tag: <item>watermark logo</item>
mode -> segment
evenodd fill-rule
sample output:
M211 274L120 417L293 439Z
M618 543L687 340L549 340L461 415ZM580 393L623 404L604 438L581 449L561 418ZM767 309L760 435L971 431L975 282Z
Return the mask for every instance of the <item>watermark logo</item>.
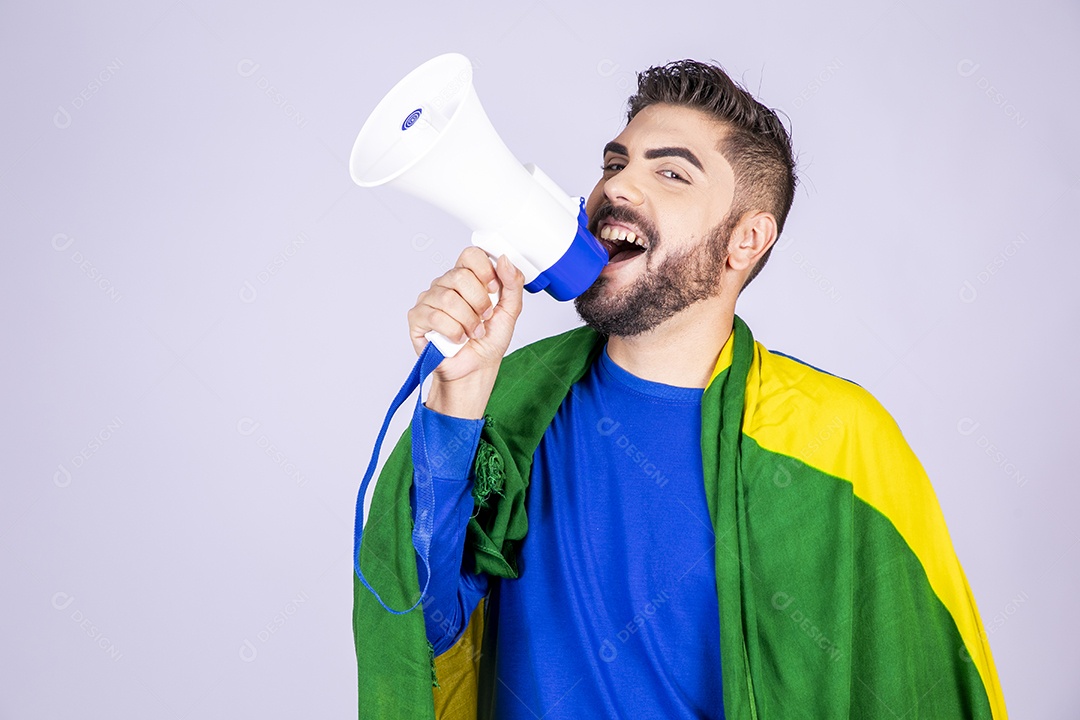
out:
M244 79L251 77L259 69L260 64L248 58L246 58L239 61L236 68L238 75Z
M835 303L841 302L841 294L839 290L831 280L815 265L799 251L797 250L790 255L791 259L803 272L805 276L809 279L831 300Z
M1027 479L1015 464L1008 458L1004 452L983 433L975 434L981 424L970 417L964 417L959 419L956 426L959 434L966 437L971 437L976 446L997 466L1001 469L1006 476L1013 480L1018 487L1022 487L1027 484Z
M627 91L637 86L637 74L631 71L623 70L619 64L610 58L604 58L599 61L596 68L597 74L602 78L612 78L620 90Z
M90 438L80 450L72 456L69 463L72 468L78 469L84 466L124 424L123 418L116 416ZM65 464L61 463L53 476L54 485L60 488L70 487L73 478L72 473Z
M835 435L840 435L844 433L845 429L845 424L843 418L838 415L834 415L826 425L820 429L816 435L807 442L798 457L805 462L811 459L824 445L828 441Z
M256 444L274 463L282 469L283 473L301 487L306 485L307 479L296 465L284 452L277 443L272 440L264 433L259 433L255 440ZM237 421L236 430L242 437L253 437L262 424L249 417L242 417Z
M774 473L773 481L776 486L781 488L785 488L791 485L793 477L791 472L782 464L778 465Z
M795 98L792 104L797 109L801 108L806 102L820 91L822 87L830 81L835 75L838 70L843 67L843 62L838 58L834 58L805 86Z
M437 247L429 252L428 251L436 242L435 238L423 232L414 235L410 242L410 247L415 251L419 253L427 253L430 260L435 266L441 269L448 269L454 265L454 258L444 254Z
M994 615L987 627L987 634L992 635L1003 627L1009 619L1019 611L1020 607L1029 599L1026 592L1021 592L1007 604L1003 610Z
M643 605L626 624L617 631L615 637L621 645L625 645L634 636L647 625L668 602L671 597L667 590L662 590ZM598 650L598 655L603 662L611 663L618 657L619 651L617 647L610 638L604 638Z
M454 436L450 439L434 453L429 453L428 457L431 468L439 468L460 452L463 448L467 447L466 443L474 438L476 434L476 430L471 426L463 428ZM469 443L468 447L472 447L472 443Z
M255 636L261 645L267 644L275 634L279 632L298 611L300 606L307 602L309 598L305 591L301 591L294 599L289 602L264 625L258 631ZM258 647L249 638L245 638L239 646L238 655L242 662L249 663L255 661L258 655Z
M829 656L830 660L834 662L838 661L841 655L840 648L797 607L796 598L788 593L779 591L773 594L771 602L774 609L789 616L794 624L821 649Z
M122 654L113 641L106 636L101 628L85 615L81 609L74 607L68 616L72 622L76 624L104 653L114 661L119 661ZM75 597L69 593L62 591L57 591L51 598L51 606L59 612L65 612L75 603Z
M60 611L65 610L74 602L74 596L71 595L65 592L56 592L52 599L52 604L55 609Z
M70 102L69 106L59 105L52 122L57 129L64 130L70 127L73 121L72 113L82 110L86 103L101 91L118 73L123 66L123 62L118 56L108 63L80 90Z
M665 476L657 465L651 461L644 451L637 447L626 434L621 433L612 440L615 447L624 452L633 464L640 468L645 477L653 479L658 487L663 487L669 482L669 478ZM614 437L615 433L622 427L621 423L609 417L604 417L597 422L596 429L599 434L606 437Z
M960 288L959 293L960 300L965 303L974 303L978 296L978 288L989 284L993 279L1030 239L1022 231L1017 237L1008 243L995 255L993 259L977 272L972 283L972 279L965 279Z
M986 76L979 74L975 81L975 86L992 101L994 105L998 106L1006 116L1012 120L1017 127L1022 128L1026 127L1027 120L1004 94L1001 90L994 86ZM964 58L957 63L956 70L960 77L966 79L977 76L980 64L968 58Z
M286 265L292 259L298 254L300 248L304 247L308 242L308 237L303 233L299 233L294 240L289 243L267 263L265 267L256 274L253 283L249 278L245 280L239 291L239 296L243 303L254 303L258 297L258 289L255 283L261 286L267 285Z
M269 98L274 106L278 107L286 118L290 119L297 127L302 128L306 127L308 120L295 106L284 93L267 79L265 75L259 75L255 83L257 88ZM254 77L259 70L260 64L249 58L243 58L236 64L236 71L240 78L247 79Z
M116 287L97 266L92 263L79 249L75 248L67 257L91 282L95 286L99 288L107 298L117 303L122 299L122 295ZM51 240L51 246L57 253L64 253L76 243L75 238L64 233L55 233Z

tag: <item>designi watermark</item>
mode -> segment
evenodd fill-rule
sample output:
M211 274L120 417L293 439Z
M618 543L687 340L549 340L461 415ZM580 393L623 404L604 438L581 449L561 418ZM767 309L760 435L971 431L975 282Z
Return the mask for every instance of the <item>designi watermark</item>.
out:
M123 66L123 61L118 57L109 62L75 95L67 106L61 104L54 115L53 123L56 128L64 130L70 127L73 121L73 113L80 111L88 101L100 92L106 84L112 80Z
M124 422L122 418L116 416L97 432L90 439L78 452L73 455L69 462L72 468L79 469L94 455L103 448L106 442L123 426ZM71 486L73 474L64 463L60 463L53 477L53 482L57 487L64 488Z
M620 433L618 437L613 439L613 444L627 455L633 464L640 468L645 477L653 479L658 487L664 487L670 479L665 476L657 465L651 461L644 451L637 447L626 434ZM600 435L608 437L613 436L622 426L620 422L606 416L598 421L596 428Z
M302 487L307 484L307 479L297 466L284 452L277 443L272 440L264 433L259 433L255 440L257 445L276 465L280 467L285 475L294 480L298 486ZM236 429L239 434L246 437L254 436L262 424L249 417L242 417L237 422Z
M298 611L300 606L307 602L309 598L305 591L301 591L294 599L289 602L266 623L260 629L255 636L261 646L267 644L276 633L280 631ZM245 638L240 645L238 652L240 659L244 662L249 663L255 661L258 655L258 648L249 638Z
M1018 252L1020 248L1028 244L1028 237L1021 231L1017 237L1008 243L995 255L993 259L977 272L974 278L974 282L970 279L965 279L959 290L959 297L962 302L969 303L975 302L978 296L979 288L990 283L993 279Z
M987 634L992 635L1003 627L1010 618L1017 613L1022 605L1029 599L1027 593L1022 591L1006 604L1004 609L993 616L987 626Z
M77 607L72 607L76 598L68 592L58 591L52 596L51 604L54 609L61 612L66 612L69 608L72 608L69 617L106 655L114 661L119 661L122 656L121 652L110 638L105 635L103 630L89 618Z
M956 70L960 77L969 78L977 76L975 81L976 87L986 95L996 106L1000 107L1003 113L1012 120L1017 127L1022 128L1026 127L1027 120L1007 97L982 74L978 73L981 65L973 60L966 58L957 63Z
M112 281L107 278L102 271L87 258L83 254L78 248L72 248L77 239L64 233L57 233L52 237L51 246L57 253L64 253L71 249L68 258L90 280L92 284L99 288L107 298L117 303L122 299L122 295Z
M843 67L843 62L838 58L834 58L813 78L806 85L795 98L792 104L794 108L799 109L809 100L821 90L823 86L831 80L839 69Z
M306 127L308 120L295 106L284 93L267 79L265 75L260 74L256 81L256 85L287 118L293 121L294 125L300 128ZM247 79L255 76L261 66L259 63L249 58L244 58L237 63L236 72L242 78Z
M1020 470L1008 457L1004 452L983 433L975 434L982 424L968 416L958 419L957 430L960 435L972 438L978 448L983 451L992 462L1001 469L1004 474L1015 482L1018 487L1022 487L1027 484L1027 479Z
M777 591L772 598L772 604L775 609L788 615L796 626L824 652L828 655L831 661L835 662L839 660L841 655L841 649L797 607L791 607L797 605L795 597L783 591Z
M434 265L440 269L446 270L453 266L454 259L449 256L445 255L437 248L428 253L429 248L435 243L435 238L425 233L416 233L410 242L411 248L415 251L421 253L427 253L428 257Z
M840 302L842 296L839 290L831 280L815 265L799 251L797 250L791 254L790 259L802 270L806 277L812 281L823 294L835 303Z
M256 274L253 282L249 279L245 280L239 292L240 299L246 303L254 303L258 297L258 286L264 286L283 269L288 262L299 253L299 249L307 245L308 239L304 233L299 233L294 240L289 243L267 263L265 267Z
M667 590L661 590L641 607L628 622L617 631L615 637L621 645L625 645L638 632L667 604L671 596ZM598 651L599 658L609 664L617 659L619 652L618 648L609 637L603 640Z

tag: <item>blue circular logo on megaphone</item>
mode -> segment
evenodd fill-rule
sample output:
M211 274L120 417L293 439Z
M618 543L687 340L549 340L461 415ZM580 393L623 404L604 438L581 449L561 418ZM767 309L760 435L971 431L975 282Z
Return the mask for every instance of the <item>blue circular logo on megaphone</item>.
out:
M422 108L417 108L408 115L403 122L401 127L402 131L408 130L419 118L422 113Z

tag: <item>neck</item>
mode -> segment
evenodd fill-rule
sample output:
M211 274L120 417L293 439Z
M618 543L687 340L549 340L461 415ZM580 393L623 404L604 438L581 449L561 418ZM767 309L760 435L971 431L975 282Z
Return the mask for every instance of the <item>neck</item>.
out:
M733 328L734 304L723 302L718 296L692 305L648 332L629 337L611 336L608 342L608 354L615 363L635 376L651 381L677 386L703 388L708 384L720 353Z

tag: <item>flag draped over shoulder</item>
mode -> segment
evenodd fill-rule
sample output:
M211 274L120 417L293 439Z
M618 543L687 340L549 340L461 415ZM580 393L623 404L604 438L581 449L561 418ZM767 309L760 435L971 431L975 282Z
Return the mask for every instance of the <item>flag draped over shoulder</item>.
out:
M733 720L764 718L1006 718L1005 707L986 636L928 478L891 417L869 393L854 384L763 348L738 316L702 400L702 448L706 494L714 530L724 711ZM534 451L565 396L601 351L604 339L588 328L581 328L525 347L504 359L489 405L475 468L484 494L468 529L466 552L478 570L511 581L517 577L516 549L529 528L524 503ZM420 609L404 615L388 614L354 576L354 633L358 660L359 718L491 718L497 602L482 601L457 645L433 659ZM392 608L408 608L420 595L408 492L412 482L411 439L407 431L388 459L374 490L359 557L364 574Z

